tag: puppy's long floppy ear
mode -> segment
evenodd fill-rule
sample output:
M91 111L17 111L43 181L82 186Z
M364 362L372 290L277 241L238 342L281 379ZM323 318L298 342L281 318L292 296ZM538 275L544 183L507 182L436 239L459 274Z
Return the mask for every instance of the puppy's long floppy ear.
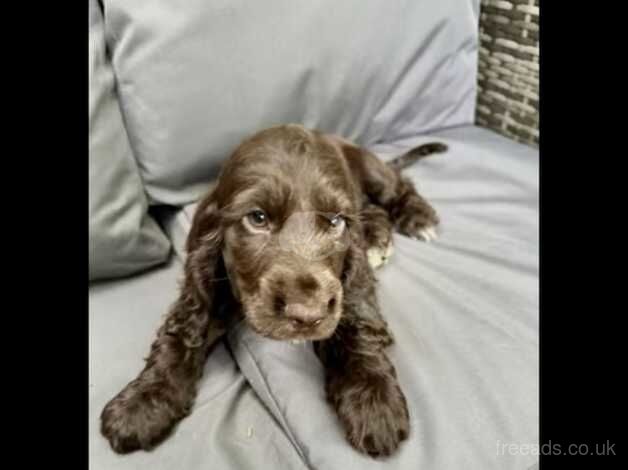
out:
M220 258L223 236L220 217L213 193L209 193L200 203L194 216L191 229L188 235L186 248L187 252L186 269L192 275L197 293L202 299L209 300L211 296L212 282L210 282L215 276Z
M167 333L181 337L187 347L197 347L203 343L210 320L209 316L214 304L216 283L213 281L216 277L221 258L221 250L223 237L221 222L212 191L198 205L187 240L186 248L187 254L184 271L184 278L179 298L172 310L165 327Z
M210 238L215 237L216 238L221 237L220 228L220 220L218 214L217 205L215 199L215 187L200 201L194 215L191 228L187 238L186 247L188 254L192 253L203 241L202 237ZM219 245L222 240L217 240Z

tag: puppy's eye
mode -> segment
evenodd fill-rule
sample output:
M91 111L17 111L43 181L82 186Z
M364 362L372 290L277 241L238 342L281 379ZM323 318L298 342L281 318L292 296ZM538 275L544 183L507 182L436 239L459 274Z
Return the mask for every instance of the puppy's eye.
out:
M268 224L268 218L266 214L261 210L255 210L248 213L246 217L248 222L255 228L265 228Z
M331 227L335 230L340 230L344 228L345 224L345 219L339 214L337 214L329 219L329 220Z

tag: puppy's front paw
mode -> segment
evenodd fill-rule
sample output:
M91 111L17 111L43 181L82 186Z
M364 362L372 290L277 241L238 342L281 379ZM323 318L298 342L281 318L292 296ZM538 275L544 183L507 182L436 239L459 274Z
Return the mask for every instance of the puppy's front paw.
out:
M435 212L430 208L424 208L423 210L409 213L401 218L398 223L397 226L398 231L403 234L412 238L428 242L432 241L438 238L437 227L439 223L439 219Z
M335 403L337 413L346 432L347 439L354 448L373 457L390 456L408 436L410 430L409 415L405 398L394 376L390 375L379 375L377 376L363 377L354 383L348 381L330 397Z
M136 380L129 385L106 405L101 415L101 433L108 439L113 450L122 454L132 452L140 449L149 450L168 436L177 422L189 412L189 407L182 405L177 397L177 392L163 382L155 383L145 383L140 380Z

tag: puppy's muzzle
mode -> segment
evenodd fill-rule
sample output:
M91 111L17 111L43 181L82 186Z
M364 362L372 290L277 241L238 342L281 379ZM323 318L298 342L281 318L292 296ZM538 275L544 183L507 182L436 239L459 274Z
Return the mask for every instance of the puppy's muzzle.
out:
M293 267L279 266L269 274L267 284L272 287L267 293L272 296L272 303L275 315L279 318L289 321L294 329L305 332L323 326L326 321L337 319L342 299L342 287L340 282L331 272L328 268L313 263L305 270L301 267Z

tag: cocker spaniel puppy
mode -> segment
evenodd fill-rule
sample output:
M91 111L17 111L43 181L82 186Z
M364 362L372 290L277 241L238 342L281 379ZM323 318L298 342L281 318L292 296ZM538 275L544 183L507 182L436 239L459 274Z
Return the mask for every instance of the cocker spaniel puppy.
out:
M105 406L101 418L101 431L118 453L151 448L164 439L193 406L198 381L210 348L234 321L243 317L255 332L275 340L311 341L326 371L326 394L346 432L347 439L357 450L375 456L390 455L409 434L409 417L406 400L396 378L396 371L385 350L394 341L377 304L373 269L390 255L392 229L414 238L428 240L435 237L438 218L433 208L417 193L411 182L400 176L400 169L425 155L446 150L442 143L425 144L386 164L371 153L343 139L294 125L286 125L263 130L242 143L225 163L216 186L199 204L187 242L187 256L180 294L158 332L142 372ZM224 277L230 282L215 282Z

